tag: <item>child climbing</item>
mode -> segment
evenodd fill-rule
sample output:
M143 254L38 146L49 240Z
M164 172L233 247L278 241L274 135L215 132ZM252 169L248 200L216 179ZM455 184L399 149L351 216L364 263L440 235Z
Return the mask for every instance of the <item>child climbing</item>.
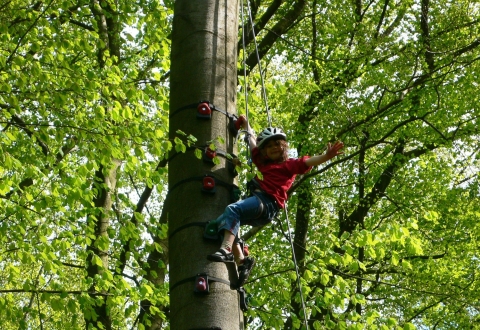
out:
M219 250L213 254L207 256L207 260L219 262L235 262L238 267L239 278L238 288L244 285L255 263L254 257L245 257L237 236L240 226L246 225L255 226L260 226L271 222L281 208L284 208L288 190L292 185L297 174L305 174L314 166L321 164L341 154L340 150L344 147L343 143L338 141L333 144L328 143L327 150L324 154L311 157L305 156L298 158L288 158L288 147L286 134L279 128L268 127L256 138L246 118L241 115L242 128L247 130L249 144L252 151L252 160L262 175L262 179L257 177L253 180L252 196L227 206L223 214L215 221L218 225L218 233L223 232L223 241Z

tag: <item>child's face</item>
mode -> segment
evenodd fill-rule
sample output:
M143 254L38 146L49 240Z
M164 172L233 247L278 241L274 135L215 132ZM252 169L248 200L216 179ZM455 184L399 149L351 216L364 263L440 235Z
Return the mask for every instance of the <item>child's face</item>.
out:
M282 160L283 152L282 148L278 140L269 140L265 145L263 149L264 150L264 154L270 159L274 161L278 161Z

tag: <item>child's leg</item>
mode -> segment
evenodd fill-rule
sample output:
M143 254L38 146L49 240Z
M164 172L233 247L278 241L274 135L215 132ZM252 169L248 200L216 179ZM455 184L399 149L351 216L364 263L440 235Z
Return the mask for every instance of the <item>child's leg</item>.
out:
M213 254L208 255L207 258L208 260L222 262L229 262L234 261L234 254L232 254L237 252L232 252L232 245L234 245L234 243L235 235L231 232L230 231L225 229L224 232L224 237L223 241L219 250Z
M221 243L221 248L229 252L230 253L232 253L232 246L234 245L235 235L231 232L227 230L224 230L224 238L222 244Z
M255 259L252 257L248 256L243 259L241 264L238 267L238 275L239 277L237 286L239 287L243 286L248 279L249 276L255 264Z
M224 231L224 238L220 250L213 254L207 256L208 259L212 261L233 261L234 257L232 252L242 260L243 253L234 241L235 237L239 230L241 223L249 220L254 219L260 215L263 208L263 205L257 197L251 197L229 205L221 216L217 219L219 224L219 231Z
M240 239L234 240L234 247L233 249L235 258L235 262L238 268L238 280L237 287L243 286L247 280L255 264L255 260L253 257L244 255L244 242Z
M244 258L243 250L240 244L238 243L234 243L232 250L234 256L234 260L237 265L237 266L243 263Z
M238 265L242 264L245 258L243 252L241 245L235 240L235 236L229 230L224 230L224 238L219 251L212 255L207 256L208 259L214 261L234 261ZM234 256L230 257L231 253Z

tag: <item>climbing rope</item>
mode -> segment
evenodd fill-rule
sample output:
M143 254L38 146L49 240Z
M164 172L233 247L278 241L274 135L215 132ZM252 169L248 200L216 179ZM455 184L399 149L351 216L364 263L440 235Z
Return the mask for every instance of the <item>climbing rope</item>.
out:
M248 119L248 86L246 68L246 58L245 53L246 53L245 49L246 49L245 39L245 35L244 14L244 1L242 0L241 21L242 19L242 33L243 59L243 69L244 81L245 87L244 85L245 102L245 106L247 121Z
M299 271L299 269L294 251L294 246L293 241L291 235L291 229L289 220L288 215L287 207L287 203L285 203L285 216L287 224L288 230L288 241L290 242L292 253L292 257L294 262L297 280L297 284L299 288L300 296L302 304L305 325L307 330L309 329L307 316L306 311L306 307L302 289L301 285L301 281Z
M249 1L246 1L248 10L249 20L251 27L257 60L260 73L262 93L266 111L268 126L271 126L271 119L268 104L267 96L261 64L255 32ZM291 236L291 231L286 202L285 205L285 215L288 228L288 239L290 243L292 253L292 257L294 262L298 286L302 304L305 326L307 330L309 329L305 303L302 290L299 269L295 255L294 245ZM245 93L245 104L247 123L248 121L248 83L246 69L246 55L245 32L244 7L244 1L242 0L242 6L241 17L243 25L242 32L243 58ZM247 148L247 156L249 156L249 149L250 149L248 141L249 136L248 131L246 136Z
M254 44L255 46L255 51L260 74L262 90L262 94L265 105L265 106L267 117L268 126L271 126L271 119L269 110L267 97L262 68L259 54L254 25L253 22L252 14L249 1L246 1L247 3L248 12L249 16L249 21L251 26ZM246 67L246 63L244 60L244 68ZM245 55L245 44L243 50ZM242 2L242 9L243 7L243 0Z
M244 84L245 104L245 108L247 123L249 122L248 96L248 81L246 67L246 53L245 34L245 30L244 7L244 0L242 0L241 12L242 28L242 35L243 57L243 66ZM250 133L247 130L245 137L245 141L247 145L246 152L246 158L248 161L251 157L251 152L249 142Z

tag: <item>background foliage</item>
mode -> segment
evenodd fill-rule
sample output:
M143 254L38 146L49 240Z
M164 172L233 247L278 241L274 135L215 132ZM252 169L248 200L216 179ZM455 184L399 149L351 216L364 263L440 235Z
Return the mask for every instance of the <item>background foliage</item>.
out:
M293 154L320 154L328 141L340 139L346 143L345 155L299 179L292 189L288 206L309 328L354 329L475 329L479 323L478 243L480 210L478 200L478 103L480 5L467 1L297 1L255 1L250 1L273 125L286 129ZM166 169L169 150L184 150L181 140L168 141L168 101L169 39L173 9L170 1L2 1L0 13L0 323L3 329L168 328L168 255L166 222L161 215L166 194ZM246 288L253 298L246 318L249 329L293 329L302 327L304 316L289 245L284 213L280 219L257 233L245 233L258 263ZM247 33L245 50L239 36L239 113L245 113L244 53L247 73L249 119L257 131L268 124L252 35Z

